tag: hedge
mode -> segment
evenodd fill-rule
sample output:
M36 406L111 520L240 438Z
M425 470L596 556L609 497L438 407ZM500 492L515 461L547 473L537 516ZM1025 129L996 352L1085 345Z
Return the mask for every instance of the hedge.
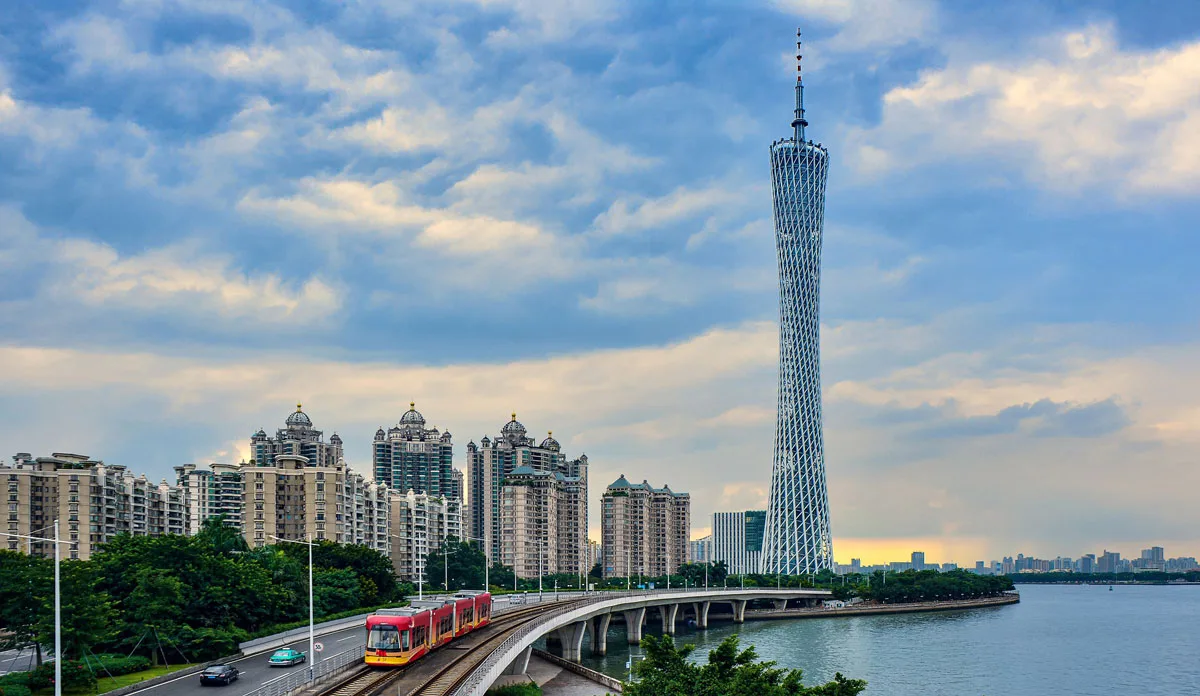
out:
M99 676L119 676L145 670L151 668L151 659L138 655L128 657L109 654L103 654L88 658L86 664Z
M0 696L31 696L31 690L26 686L15 684L0 684Z

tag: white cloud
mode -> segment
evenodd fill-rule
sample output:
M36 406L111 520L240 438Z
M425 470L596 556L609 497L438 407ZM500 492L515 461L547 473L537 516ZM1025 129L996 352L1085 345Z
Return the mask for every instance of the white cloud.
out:
M1153 51L1120 49L1111 26L1090 26L1045 40L1037 54L1018 59L975 62L967 58L952 58L947 68L925 72L915 84L893 89L884 97L884 116L878 127L849 133L860 173L871 174L958 156L991 156L1026 170L1030 177L1052 188L1073 189L1120 182L1135 190L1193 192L1200 183L1200 41Z
M159 310L186 310L188 315L207 320L223 319L301 325L325 320L341 306L340 292L328 283L315 277L294 285L273 274L248 274L236 268L228 258L203 254L193 244L182 244L124 256L107 244L71 237L53 240L40 236L36 227L11 208L0 208L0 268L18 263L46 266L48 278L38 288L39 297L96 308L141 312Z
M775 5L780 9L799 16L829 23L838 27L837 33L830 39L821 41L820 51L849 52L891 47L929 36L936 24L935 5L925 0L776 0ZM803 52L807 55L815 52L807 46Z
M309 279L298 288L289 287L277 275L250 276L231 267L228 258L199 256L188 247L171 247L123 258L110 246L73 238L57 244L57 261L67 281L52 286L52 293L95 306L155 309L186 306L190 311L266 323L284 322L304 324L324 320L340 307L340 297L336 290L320 279Z
M633 233L667 225L703 214L732 209L741 210L749 199L749 190L725 184L717 184L700 188L678 187L670 193L659 198L623 197L618 199L594 221L593 227L599 234L607 236Z

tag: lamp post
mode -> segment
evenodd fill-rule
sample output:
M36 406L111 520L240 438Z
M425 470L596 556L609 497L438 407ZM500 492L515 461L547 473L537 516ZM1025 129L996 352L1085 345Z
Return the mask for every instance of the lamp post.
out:
M309 680L312 681L313 669L317 656L315 649L315 632L314 628L313 579L312 549L314 545L311 541L311 535L306 533L306 540L302 541L282 538L272 535L267 536L280 542L302 544L308 546L308 584L309 606L309 648Z
M53 542L55 551L54 562L54 605L55 627L55 667L54 690L55 696L62 696L62 676L61 669L63 660L61 642L61 575L60 571L61 561L60 545L68 542L59 539L59 523L56 519L53 525L54 537L50 538L4 533L0 533L0 536L22 538L31 541Z

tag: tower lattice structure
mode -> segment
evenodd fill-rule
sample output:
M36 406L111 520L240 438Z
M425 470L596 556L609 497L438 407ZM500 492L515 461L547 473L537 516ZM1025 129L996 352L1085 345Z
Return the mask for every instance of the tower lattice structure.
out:
M797 79L793 137L774 142L771 147L773 210L780 284L779 373L775 446L762 561L762 572L791 574L812 573L834 567L824 455L820 374L819 311L822 239L829 154L823 146L807 140L802 76L800 72L799 35L797 31Z

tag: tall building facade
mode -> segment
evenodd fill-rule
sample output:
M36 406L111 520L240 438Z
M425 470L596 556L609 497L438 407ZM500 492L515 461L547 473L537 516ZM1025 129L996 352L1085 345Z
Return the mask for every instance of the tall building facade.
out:
M711 562L725 562L728 573L740 575L759 572L764 539L766 511L757 510L742 512L713 512Z
M176 482L184 501L187 523L187 534L195 535L209 518L223 517L225 525L241 531L244 496L244 483L241 465L212 463L208 469L197 467L194 463L174 467L176 474Z
M713 535L711 534L699 539L693 540L689 542L689 562L694 563L708 563L713 561Z
M430 552L439 548L448 537L462 539L462 503L457 499L418 493L410 490L404 493L392 491L390 495L389 513L391 534L390 545L390 557L397 574L402 580L414 583L425 577L427 559Z
M282 429L271 439L261 429L250 438L254 460L240 467L243 485L242 509L243 535L252 548L276 543L276 539L295 540L328 540L340 543L360 543L385 553L389 552L388 519L388 493L385 485L372 483L347 468L342 456L342 441L335 433L328 444L298 404L297 410L288 416Z
M143 475L135 476L123 466L106 464L83 455L60 453L35 459L26 452L14 456L12 466L0 462L0 479L4 482L8 506L5 531L11 534L52 537L54 522L59 522L60 540L68 542L63 557L69 559L89 559L100 545L123 533L144 536L186 533L184 502L179 490L163 482L154 485ZM3 538L5 548L46 557L54 557L53 542Z
M260 429L251 438L252 463L267 466L273 465L278 457L283 455L303 456L308 465L316 467L336 466L343 458L342 440L336 433L332 435L328 443L324 442L322 431L316 430L309 416L303 412L301 404L297 404L296 411L286 418L284 427L276 431L275 437L269 437L264 429Z
M780 284L779 363L776 434L762 566L763 572L792 574L809 573L834 567L829 515L823 443L820 372L819 311L822 236L829 154L823 146L807 140L803 88L798 55L793 137L774 142L771 147L773 214Z
M372 447L374 481L386 484L394 490L404 492L411 491L462 500L461 486L453 466L453 451L450 431L440 432L436 427L425 428L426 420L415 408L415 403L410 402L410 409L402 415L397 425L385 431L382 427L376 431Z
M690 494L673 492L667 485L656 489L646 481L633 485L622 475L607 487L602 499L602 572L606 578L635 576L661 576L676 572L689 559L690 513Z
M500 523L500 563L513 568L519 578L535 578L552 573L581 574L589 571L586 532L586 481L578 476L567 476L559 471L538 470L528 466L520 466L507 475L501 488Z
M556 494L566 501L557 508L559 512L555 534L557 547L562 553L559 563L570 567L572 572L582 561L587 540L588 503L587 499L588 459L586 454L570 461L562 452L560 443L550 433L539 445L527 432L514 413L495 440L485 436L477 446L473 441L467 444L467 519L465 525L467 535L482 540L489 563L502 560L502 498L506 481L516 470L527 467L534 471L554 474ZM516 519L512 519L511 533L517 533ZM530 523L521 529L535 529L536 525ZM519 495L519 491L510 491L510 496Z

